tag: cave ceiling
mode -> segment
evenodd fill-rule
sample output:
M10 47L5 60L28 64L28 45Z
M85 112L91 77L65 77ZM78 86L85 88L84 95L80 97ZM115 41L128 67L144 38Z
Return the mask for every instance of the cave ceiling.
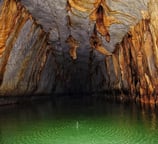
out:
M93 47L90 41L94 39L93 36L91 40L92 34L97 33L97 39L99 39L101 47L97 47L95 52L98 58L102 58L114 51L115 45L121 41L123 37L128 31L130 26L136 25L142 16L141 12L146 10L147 6L148 0L123 0L125 1L117 0L79 0L81 1L75 0L21 0L22 4L26 7L35 19L38 24L42 25L42 26L46 32L50 33L48 41L53 47L56 51L61 52L69 52L70 56L74 59L78 57L86 57L91 48Z

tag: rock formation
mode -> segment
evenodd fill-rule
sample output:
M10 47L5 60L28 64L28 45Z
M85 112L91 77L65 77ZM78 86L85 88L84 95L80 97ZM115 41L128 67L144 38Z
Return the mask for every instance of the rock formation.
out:
M1 8L0 21L0 82L1 86L0 91L1 95L22 95L32 93L36 91L44 83L43 91L44 87L49 89L47 83L49 80L48 78L46 82L43 78L47 76L42 76L44 72L44 67L48 67L47 60L50 54L50 48L47 43L47 37L48 37L47 33L43 31L42 27L36 23L34 19L31 15L21 4L21 3L14 0L5 0L2 4Z
M158 93L157 88L158 84L157 65L157 38L158 38L155 33L157 30L156 24L157 18L155 12L158 11L158 6L156 1L152 0L151 0L148 5L148 11L142 11L142 20L138 22L135 26L131 26L131 27L128 33L126 34L121 43L119 43L116 47L117 54L113 53L118 56L117 57L117 61L119 65L118 73L120 73L118 84L121 85L119 89L128 91L129 95L127 97L135 98L140 101L144 103L158 104L158 99L157 97ZM114 61L113 59L113 63L115 63Z

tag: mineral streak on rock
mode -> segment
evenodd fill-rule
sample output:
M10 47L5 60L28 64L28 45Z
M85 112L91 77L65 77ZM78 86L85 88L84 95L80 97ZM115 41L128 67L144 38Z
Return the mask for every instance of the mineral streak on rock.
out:
M18 1L14 0L4 0L1 8L0 21L0 82L1 86L0 89L1 95L22 95L32 93L38 89L38 85L40 85L40 81L42 73L46 63L48 54L47 52L49 48L47 44L47 33L45 33L39 25L37 25L35 21L30 14Z
M138 100L143 103L157 104L158 102L158 96L157 98L158 93L157 89L158 89L157 57L157 41L158 37L156 32L158 27L156 26L158 22L158 20L155 14L156 10L158 13L158 5L156 1L152 0L151 0L149 4L148 11L142 11L142 20L136 25L131 27L129 31L123 39L122 42L117 45L116 48L119 52L115 54L115 51L112 53L116 55L115 59L112 59L113 63L117 62L118 60L119 65L115 65L114 63L115 74L121 72L118 83L120 83L122 87L119 87L120 91L127 90L129 94L129 95L125 96L124 94L124 100L125 98L129 99L129 98Z
M106 56L112 55L112 53L105 49L103 45L102 40L98 37L96 29L97 26L95 24L93 34L91 36L89 40L91 47L96 50L102 54Z
M102 0L98 0L91 2L90 2L83 0L79 1L75 0L68 0L68 9L73 13L71 9L71 7L76 9L76 10L89 13L89 16L90 20L95 21L96 21L96 27L99 33L103 36L104 36L107 42L110 42L110 36L108 28L113 24L116 23L120 24L121 22L114 17L110 15L112 14L110 13L116 14L120 13L119 12L111 10L106 3L106 1ZM88 6L92 5L91 6L91 7Z

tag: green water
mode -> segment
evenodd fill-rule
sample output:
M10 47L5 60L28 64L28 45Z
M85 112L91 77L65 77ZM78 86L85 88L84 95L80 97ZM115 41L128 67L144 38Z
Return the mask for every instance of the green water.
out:
M50 101L44 101L40 102L34 102L30 104L0 107L0 144L158 144L158 113L154 110L149 109L145 110L141 109L140 106L132 105L128 104L124 105L108 102L104 103L103 102L93 103L72 102L55 104Z

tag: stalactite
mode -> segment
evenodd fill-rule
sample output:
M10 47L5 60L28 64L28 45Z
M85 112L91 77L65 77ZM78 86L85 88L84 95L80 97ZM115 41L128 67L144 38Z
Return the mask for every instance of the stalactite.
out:
M93 32L93 33L90 38L89 41L92 48L96 50L102 54L106 56L108 56L112 55L112 53L105 49L100 38L98 36L96 31L97 27L98 26L95 26Z
M79 47L79 43L75 38L74 39L72 35L69 35L69 36L65 42L69 44L70 47L69 52L69 53L73 60L77 59L77 48Z
M110 42L110 36L109 27L113 24L121 24L123 23L116 18L112 15L117 15L117 14L125 16L127 19L131 18L135 20L135 17L132 16L128 14L117 11L113 11L107 4L105 0L94 0L91 2L90 2L83 0L79 1L75 0L68 0L67 3L67 8L66 6L67 11L70 11L73 15L74 13L71 8L73 8L79 11L88 13L89 14L89 18L91 21L95 21L97 30L105 39L108 42ZM75 15L77 16L76 13Z

